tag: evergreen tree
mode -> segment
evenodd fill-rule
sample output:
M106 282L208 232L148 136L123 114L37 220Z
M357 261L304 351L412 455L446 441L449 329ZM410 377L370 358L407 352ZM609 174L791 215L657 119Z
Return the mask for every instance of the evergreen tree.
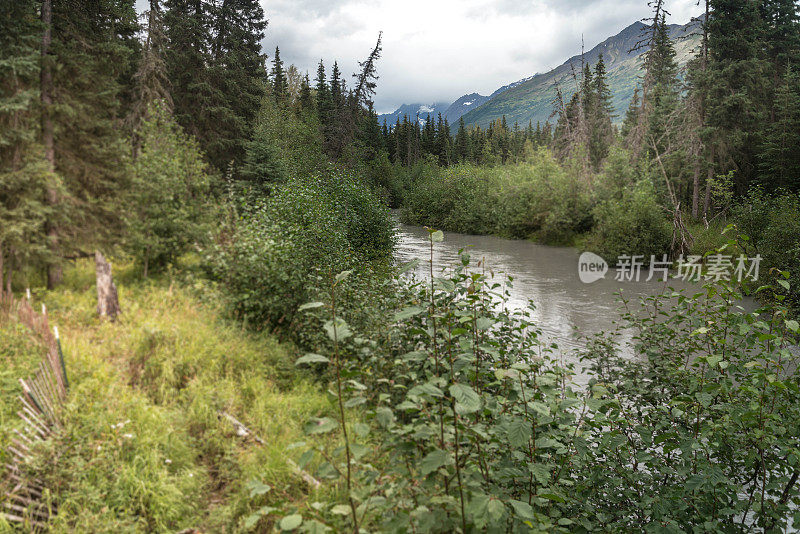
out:
M330 91L333 107L333 108L337 110L342 107L344 100L344 90L341 78L341 73L338 66L338 62L334 62L333 70L332 70L330 82Z
M623 138L628 138L632 133L639 121L638 117L640 110L640 89L638 85L634 90L634 93L630 102L623 121L620 132Z
M50 170L41 145L36 142L38 127L37 90L39 71L39 45L42 28L36 22L37 5L32 1L24 0L8 3L0 15L0 289L11 290L11 281L15 266L43 266L50 258L45 233L45 223L53 217L52 207L45 201L48 190L57 187L57 178Z
M203 224L207 209L207 198L210 188L210 181L205 163L196 141L183 133L161 101L155 101L139 128L142 146L133 169L132 187L127 191L126 200L132 208L128 214L125 248L141 263L145 278L152 269L165 266L187 251L189 246L202 239L205 232Z
M382 32L380 32L375 46L365 61L359 61L360 72L353 75L356 80L356 84L354 90L354 102L356 106L363 106L369 108L372 104L372 96L374 95L378 77L377 72L377 64L382 52Z
M175 119L185 132L197 138L203 148L207 147L214 128L208 109L220 106L219 99L210 85L210 61L211 29L209 20L211 15L205 2L201 0L166 0L164 20L165 30L169 44L166 55L167 72L171 86Z
M274 97L278 103L286 102L288 99L288 86L286 77L284 73L283 63L280 57L279 47L276 46L275 52L272 63L273 65L271 74L272 88Z
M129 104L130 85L135 69L139 44L136 38L139 28L133 0L114 2L54 2L52 14L52 45L46 61L52 61L55 66L52 73L53 106L47 114L53 125L53 156L54 170L61 178L64 196L58 196L56 213L61 217L49 238L57 242L56 254L60 257L88 254L92 249L115 241L124 224L119 202L120 196L128 186L130 174L129 145L120 126L126 113L125 104ZM49 286L57 282L57 276L49 276Z
M329 120L332 105L330 92L327 83L325 68L322 59L318 65L317 74L315 80L315 99L318 115L323 128Z
M612 122L613 107L611 103L611 93L606 78L606 71L603 57L601 53L595 68L590 90L591 107L585 111L589 127L589 156L592 164L596 170L600 168L601 163L605 160L614 137Z
M471 148L470 137L466 130L463 116L459 118L459 125L455 140L455 156L459 162L465 162L470 160L472 150Z
M206 151L212 163L220 170L225 169L231 164L237 165L243 160L247 144L252 136L255 120L264 92L264 85L267 79L265 57L262 53L261 46L267 24L263 10L257 0L222 0L213 13L216 33L213 37L212 56L211 84L220 105L209 109L215 126L214 138L208 137Z
M450 163L450 144L451 140L448 131L442 118L441 113L439 113L437 118L436 139L436 155L440 166L448 166Z
M167 40L163 20L163 12L158 0L150 0L149 10L146 14L147 24L147 34L136 74L134 76L134 100L129 121L131 125L132 133L133 152L135 157L139 147L139 137L137 132L141 123L146 117L147 110L156 102L160 102L161 106L172 112L173 104L165 59L167 51Z
M795 69L789 69L784 75L783 81L777 89L775 101L775 120L768 123L765 130L764 141L759 163L760 179L769 189L784 188L796 191L800 190L800 76Z
M769 79L765 75L769 70L763 39L765 32L765 25L759 10L759 3L749 0L710 0L711 10L708 26L709 37L708 42L709 51L707 109L707 124L713 133L715 152L720 167L717 172L735 171L735 182L738 193L744 193L754 178L757 162L757 149L760 145L760 126L766 118L771 93Z
M669 31L663 14L658 22L654 40L647 54L645 63L651 83L651 89L648 109L646 143L648 151L655 149L651 146L654 142L658 151L662 154L669 143L665 136L669 135L668 124L677 107L679 92L678 67L675 59L676 53L672 42L669 36Z
M314 100L311 92L309 75L307 73L302 80L301 85L299 102L301 110L308 112L314 109Z

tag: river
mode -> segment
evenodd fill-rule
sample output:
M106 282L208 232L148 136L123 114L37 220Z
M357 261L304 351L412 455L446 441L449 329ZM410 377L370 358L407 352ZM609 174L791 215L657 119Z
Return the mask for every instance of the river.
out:
M547 342L555 342L566 359L574 361L573 350L582 346L582 338L599 332L613 330L621 312L619 294L635 303L641 297L662 293L668 286L679 290L699 287L679 279L671 279L667 282L645 281L647 270L643 271L642 280L621 282L615 281L615 271L612 267L604 278L592 283L583 283L578 276L579 251L573 248L547 246L520 240L512 240L491 236L467 235L444 231L444 241L435 244L433 261L435 273L450 268L459 262L459 250L464 249L470 253L473 261L483 260L487 271L502 282L509 275L513 277L510 306L525 307L530 299L535 306L533 317ZM428 273L429 243L428 232L425 228L398 223L398 236L397 259L402 262L420 259L421 263L412 275L426 277ZM576 382L584 384L587 377L577 364ZM628 332L622 335L623 344L630 341L632 333ZM630 350L622 350L630 356Z

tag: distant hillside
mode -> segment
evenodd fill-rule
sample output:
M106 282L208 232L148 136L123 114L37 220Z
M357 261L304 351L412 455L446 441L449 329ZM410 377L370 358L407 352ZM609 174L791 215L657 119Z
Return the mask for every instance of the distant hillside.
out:
M530 121L543 123L550 118L556 93L555 84L560 86L565 99L569 99L576 89L572 74L572 66L578 74L581 68L581 55L576 55L558 67L546 73L538 74L512 85L506 89L502 88L484 103L463 115L466 124L484 126L492 121L505 115L509 124L516 122L524 126ZM602 52L605 61L617 122L621 121L628 106L641 74L641 55L643 51L629 52L640 38L642 30L645 26L642 22L635 22L618 34L607 39L584 54L584 60L593 66ZM699 23L695 21L684 25L670 25L670 33L675 45L678 63L683 66L693 55L699 42Z
M440 112L444 116L450 104L446 102L440 102L438 103L426 104L422 103L404 104L391 113L381 114L378 115L379 124L382 124L385 120L390 127L395 124L398 119L402 122L404 116L408 116L410 119L418 116L420 121L424 122L427 116L430 115L435 119Z
M457 123L460 117L472 110L477 108L489 100L491 97L478 94L479 93L470 93L459 98L448 107L443 115L449 122L451 124Z

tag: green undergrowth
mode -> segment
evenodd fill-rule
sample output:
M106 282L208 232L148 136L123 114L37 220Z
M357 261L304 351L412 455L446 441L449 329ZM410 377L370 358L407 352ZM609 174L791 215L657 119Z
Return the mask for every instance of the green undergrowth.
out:
M295 348L265 334L254 334L225 319L220 308L206 296L203 301L189 285L164 279L137 281L132 269L120 269L117 280L123 316L115 323L98 321L95 314L96 297L91 266L87 262L68 273L63 289L35 296L35 308L42 301L48 306L51 323L60 327L71 387L61 435L42 446L34 467L49 488L49 496L59 507L51 522L52 532L170 532L193 527L205 532L268 530L272 527L269 515L245 529L245 523L256 507L268 505L301 512L314 492L288 464L286 458L294 458L287 446L303 439L303 424L312 418L330 415L331 405L312 379L294 370ZM18 378L30 375L42 352L25 327L10 319L0 323L0 445L4 445L16 421ZM221 410L237 418L266 442L261 446L251 437L240 437L229 421L218 416ZM255 483L269 484L271 492L257 499L250 498Z

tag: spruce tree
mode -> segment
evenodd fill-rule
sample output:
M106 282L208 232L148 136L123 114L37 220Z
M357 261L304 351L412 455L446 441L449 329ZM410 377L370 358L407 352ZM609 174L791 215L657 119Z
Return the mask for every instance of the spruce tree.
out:
M135 157L139 147L139 137L137 132L148 111L155 102L160 102L161 108L171 113L173 109L173 104L165 59L168 45L163 20L164 15L158 0L150 0L149 9L146 13L147 27L147 34L142 51L137 71L134 77L134 100L129 119L132 133L133 152Z
M208 112L209 106L219 106L219 99L210 85L210 49L212 37L210 23L209 6L203 0L166 0L164 20L165 30L169 44L166 56L167 72L171 86L175 118L184 131L198 139L205 150L209 142L207 132L211 132L211 121Z
M596 170L600 168L601 163L605 160L614 137L614 130L612 124L613 107L611 103L611 94L606 77L606 70L603 55L600 54L594 70L594 74L591 84L591 108L586 111L589 128L589 154L591 162Z
M760 127L767 117L771 95L769 78L765 75L769 70L763 38L765 34L765 25L759 10L759 3L751 0L710 0L711 10L708 26L709 37L708 41L709 51L707 107L707 124L713 132L716 155L720 166L717 173L735 169L735 185L739 193L744 193L754 178L757 164L757 149L760 145Z
M219 170L226 169L232 162L235 166L243 161L248 141L252 138L255 120L264 91L267 75L264 56L260 47L267 25L263 10L257 0L222 0L221 5L216 6L214 22L215 34L212 41L211 78L214 100L218 101L217 107L208 109L214 121L215 130L213 138L209 137L206 147L208 157Z
M37 104L39 77L41 26L36 23L37 5L32 1L22 0L8 4L0 16L0 291L11 289L11 280L15 267L29 266L40 267L50 261L48 244L45 235L45 225L53 216L52 208L46 201L48 189L57 188L57 177L51 172L42 147L37 141L38 131L38 111Z
M646 140L646 149L662 152L669 143L665 136L669 135L668 124L677 107L679 92L678 67L675 59L676 53L672 42L669 36L669 31L663 13L661 18L657 23L655 37L650 49L647 53L645 64L651 81L651 90L649 99ZM655 148L649 145L653 143L657 144Z
M317 74L315 80L315 99L316 107L320 122L324 128L328 122L331 112L332 105L330 92L327 82L325 69L323 61L321 59L318 65Z
M271 74L272 88L274 97L277 103L285 103L288 99L288 86L286 77L284 71L283 63L280 57L280 52L279 47L276 46L275 52L273 57L272 64L273 65Z
M308 73L306 73L301 82L300 95L299 102L301 111L308 112L314 110L314 101L313 97L311 93L310 80Z
M784 75L782 82L776 91L775 106L775 120L768 123L765 130L763 146L759 158L760 181L770 189L783 188L795 191L800 190L800 76L795 69L789 69Z
M129 84L135 70L139 44L136 38L139 28L133 0L114 2L54 2L52 14L52 45L47 59L57 66L52 71L53 107L47 115L54 125L53 154L54 170L61 178L64 196L60 195L55 212L61 219L55 227L55 235L49 235L59 244L55 252L61 257L88 254L96 247L115 243L123 227L124 211L119 204L119 198L129 184L130 170L129 145L120 126L127 111L124 107L131 93ZM56 276L49 279L49 286L57 280Z
M459 124L455 140L455 156L459 162L465 162L471 160L471 153L470 138L465 126L463 116L459 118Z

